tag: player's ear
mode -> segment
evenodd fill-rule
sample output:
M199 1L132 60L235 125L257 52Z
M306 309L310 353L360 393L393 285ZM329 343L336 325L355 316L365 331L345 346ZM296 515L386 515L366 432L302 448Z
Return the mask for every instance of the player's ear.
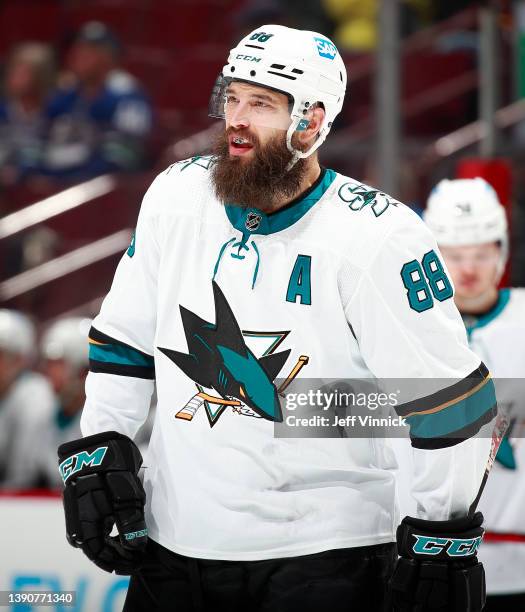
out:
M300 132L297 132L298 136L298 142L303 146L300 148L309 148L317 138L317 136L322 126L326 113L322 103L315 103L309 110L305 117L309 122L308 127L304 130Z

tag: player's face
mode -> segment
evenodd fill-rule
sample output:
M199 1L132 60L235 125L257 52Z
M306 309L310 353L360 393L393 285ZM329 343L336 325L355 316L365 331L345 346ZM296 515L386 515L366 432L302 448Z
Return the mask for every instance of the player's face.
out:
M225 121L230 156L245 160L253 159L257 148L262 148L277 138L281 139L292 121L289 112L289 102L286 95L261 87L245 83L233 82L229 86L226 92L225 107Z
M66 361L62 359L49 359L44 362L44 372L56 393L58 393L63 389L67 382L70 374L70 369Z
M293 157L286 144L286 132L291 122L288 107L288 100L285 95L260 87L233 82L227 91L226 108L226 129L216 140L213 150L215 162L212 168L212 178L218 200L244 207L252 206L266 212L273 210L275 202L283 198L291 198L298 192L306 172L306 159L299 159L290 170L289 165ZM301 147L294 133L291 146Z
M455 291L458 298L475 298L482 295L497 285L498 262L501 248L497 242L453 247L439 247L442 253L452 278L455 287Z
M75 368L65 360L61 359L49 359L44 362L43 367L44 372L55 392L60 398L63 410L69 414L75 412L83 406L85 397L84 392L87 369L81 369Z

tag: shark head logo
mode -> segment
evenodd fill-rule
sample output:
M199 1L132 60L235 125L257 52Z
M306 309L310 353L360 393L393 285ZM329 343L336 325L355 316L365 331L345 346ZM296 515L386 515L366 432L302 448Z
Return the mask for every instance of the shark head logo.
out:
M162 352L196 383L207 388L212 388L224 399L234 398L245 404L262 417L272 421L282 421L282 413L276 388L273 382L281 370L290 354L290 350L274 353L258 358L253 353L246 344L240 328L230 307L218 284L213 282L213 288L215 308L215 324L206 321L180 305L180 311L188 347L188 354L159 347Z

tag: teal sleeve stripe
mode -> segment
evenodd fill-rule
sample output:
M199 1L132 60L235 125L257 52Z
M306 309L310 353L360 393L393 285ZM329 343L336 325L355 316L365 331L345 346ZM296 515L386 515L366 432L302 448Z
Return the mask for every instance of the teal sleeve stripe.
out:
M139 351L127 346L112 344L101 345L95 344L90 344L89 351L89 359L96 362L145 367L154 368L154 361L153 357L148 356Z
M425 438L444 437L458 431L466 430L478 421L496 405L495 387L492 379L488 379L482 387L472 395L449 406L437 412L428 414L417 414L405 418L410 427L410 437L415 438Z

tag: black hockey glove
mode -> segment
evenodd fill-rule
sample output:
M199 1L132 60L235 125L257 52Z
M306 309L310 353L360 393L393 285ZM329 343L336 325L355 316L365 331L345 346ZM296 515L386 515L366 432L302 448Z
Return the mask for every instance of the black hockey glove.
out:
M483 566L477 561L476 553L483 536L483 515L479 511L471 518L466 517L447 521L427 521L406 516L397 529L397 542L399 558L389 583L391 609L397 612L478 612L483 609L485 602L485 578Z
M109 572L125 575L130 575L138 568L147 542L147 532L144 516L145 493L137 474L142 462L140 451L131 439L114 431L108 431L63 444L58 448L59 468L65 487L63 493L67 538L71 545L80 548L96 565ZM115 523L120 536L109 536Z

